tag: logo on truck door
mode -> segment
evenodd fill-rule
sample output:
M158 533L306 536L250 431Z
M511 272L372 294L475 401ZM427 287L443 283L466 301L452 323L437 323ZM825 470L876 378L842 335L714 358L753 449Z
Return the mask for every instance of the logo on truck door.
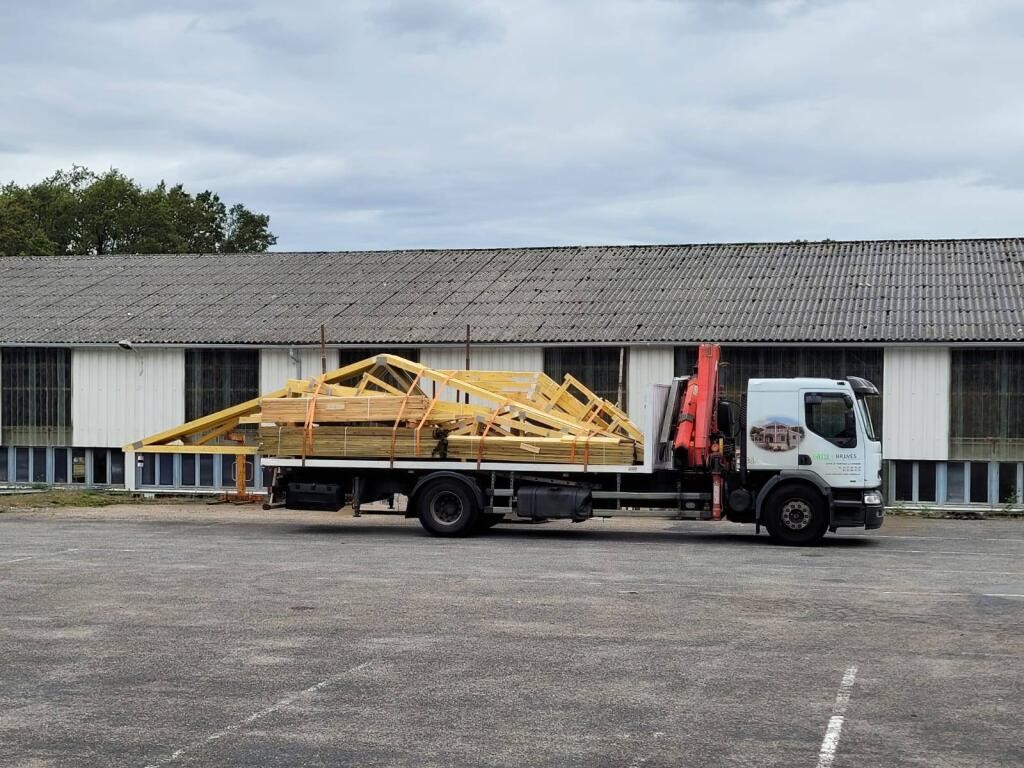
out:
M772 416L751 427L750 432L750 438L753 443L763 450L775 452L782 452L795 449L803 439L805 435L804 428L800 426L796 420L789 417Z

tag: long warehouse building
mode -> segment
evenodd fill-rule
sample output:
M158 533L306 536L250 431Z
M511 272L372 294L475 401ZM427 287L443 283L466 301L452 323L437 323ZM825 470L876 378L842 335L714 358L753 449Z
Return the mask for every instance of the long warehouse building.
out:
M465 368L467 331L473 369L542 370L557 378L570 371L601 395L622 402L635 421L643 423L648 385L688 372L697 342L723 343L723 388L736 397L749 376L864 376L884 392L873 413L882 433L889 503L1021 505L1024 486L1024 239L823 242L214 255L115 255L0 260L0 485L25 483L209 491L234 485L234 459L210 455L124 455L120 446L146 435L280 387L287 378L305 378L321 372L320 329L324 325L330 369L384 350L406 355L434 368ZM259 488L265 481L257 457L246 466L249 484Z

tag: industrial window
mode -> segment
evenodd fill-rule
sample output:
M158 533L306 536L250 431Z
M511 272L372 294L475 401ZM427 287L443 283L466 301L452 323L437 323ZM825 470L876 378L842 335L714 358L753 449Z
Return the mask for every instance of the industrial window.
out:
M32 449L32 483L47 483L47 449L38 447Z
M1024 459L1024 349L953 349L951 354L950 431L951 451L956 458L971 459Z
M221 485L225 487L231 487L235 486L237 482L238 472L236 461L236 457L232 455L221 455ZM251 485L255 475L255 464L252 456L246 456L244 468L245 481L247 485Z
M72 435L71 404L71 352L66 349L34 348L10 348L0 351L0 415L2 422L0 441L5 444L46 446L70 444Z
M187 422L259 396L259 350L247 350L189 349L185 355L185 412Z
M67 484L69 476L69 453L67 448L54 448L53 453L54 473L53 480L54 484Z
M109 484L109 475L107 458L108 458L106 449L94 449L91 451L92 459L92 483L98 485Z
M852 398L847 395L832 393L810 393L805 395L805 413L806 423L809 430L841 448L855 448L857 443L856 421Z
M175 456L172 454L157 454L157 483L160 485L175 485L174 470Z
M1015 463L999 463L998 486L998 503L1003 504L1017 504L1024 500L1021 496L1020 489L1017 484L1017 477L1018 465Z
M194 486L196 483L196 454L182 454L180 459L181 467L181 486Z
M141 467L140 484L146 486L156 485L156 454L145 453L141 455L142 460Z
M917 463L918 469L918 493L917 500L923 502L934 502L936 499L936 462L932 461L921 461Z
M970 465L970 501L976 503L985 503L989 501L988 485L989 467L988 462L972 462Z
M851 375L867 379L881 391L883 386L883 353L881 349L852 347L743 347L723 346L721 351L720 384L725 398L739 403L745 393L747 381L751 378L774 378L815 377L842 380ZM674 370L676 376L691 375L696 361L696 345L676 347ZM882 435L882 397L866 398L876 435Z
M965 501L965 477L964 464L959 462L952 462L947 465L947 476L946 501L953 503L961 503Z
M591 347L587 348L567 347L545 348L544 353L544 372L558 382L562 382L566 373L570 374L599 396L623 407L628 397L626 388L628 364L628 349L617 347Z
M214 474L214 462L215 456L210 454L199 454L199 485L205 487L212 487L215 485Z
M894 500L899 501L913 501L913 462L907 461L895 461L895 477Z
M25 483L30 482L30 449L25 447L14 447L14 482Z
M72 461L71 465L72 471L72 483L85 484L87 481L87 459L85 449L75 448L72 451Z
M123 452L119 450L113 449L110 452L110 483L113 485L123 485L125 481L125 457Z

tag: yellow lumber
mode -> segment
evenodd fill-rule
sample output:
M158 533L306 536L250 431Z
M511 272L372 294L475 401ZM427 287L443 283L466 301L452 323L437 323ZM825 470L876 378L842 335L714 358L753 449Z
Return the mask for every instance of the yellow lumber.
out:
M254 413L259 409L261 398L259 397L242 403L155 434L133 443L127 444L121 448L127 452L133 451L138 452L142 447L162 443L166 444L175 440L182 440L188 436L203 432L216 427L229 420ZM287 393L287 389L283 388L267 395L267 397L284 397Z
M318 423L334 423L395 421L401 415L404 420L417 420L422 418L426 412L428 400L425 396L361 396L357 397L319 397L314 400L312 421ZM262 404L262 421L279 423L304 422L308 416L308 405L313 398L264 398Z
M445 457L458 460L529 461L586 464L622 464L637 461L642 451L642 433L619 408L598 396L569 374L559 384L543 373L515 371L467 371L435 370L394 355L380 354L307 380L288 380L285 388L151 436L125 447L126 452L250 454L257 452L255 445L217 444L241 424L260 423L261 450L272 455L292 456L307 455L344 458L413 458ZM427 397L421 384L425 381L475 399L473 405Z
M221 445L185 445L181 444L163 445L150 444L132 450L138 453L176 453L191 454L256 455L258 446L250 445L227 444Z
M420 375L424 379L431 380L499 405L503 398L488 390L455 376L449 377L419 364L392 355L386 354L379 357L386 359L389 365ZM576 422L547 413L531 405L520 403L520 408L524 414L534 420L557 429L563 429L574 434L583 433L587 430Z

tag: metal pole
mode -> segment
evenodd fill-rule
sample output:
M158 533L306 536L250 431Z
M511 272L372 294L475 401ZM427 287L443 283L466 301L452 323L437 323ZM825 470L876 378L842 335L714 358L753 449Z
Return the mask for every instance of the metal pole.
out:
M623 391L624 367L625 347L620 347L619 362L616 406L622 409Z
M465 353L465 370L470 371L470 325L467 323L466 330ZM464 401L467 405L469 401L469 393L464 393Z
M327 355L326 350L325 327L322 323L320 329L320 342L321 364L322 374L326 374L327 370Z

